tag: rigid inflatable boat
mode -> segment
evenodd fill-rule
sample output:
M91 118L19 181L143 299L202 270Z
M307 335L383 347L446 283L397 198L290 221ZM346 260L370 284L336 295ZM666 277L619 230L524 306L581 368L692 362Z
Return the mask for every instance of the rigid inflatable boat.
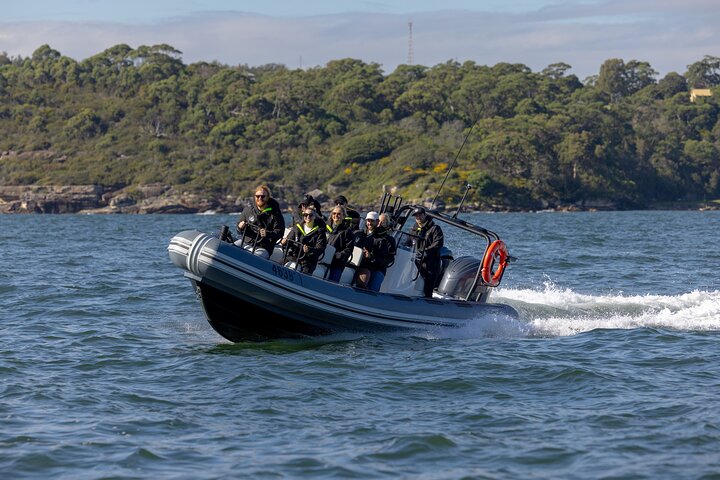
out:
M236 342L324 335L347 332L381 332L395 330L428 330L439 327L464 327L474 321L491 318L517 318L517 312L507 305L488 302L491 289L499 285L506 266L511 259L504 243L495 233L438 211L428 210L426 214L444 229L446 238L449 231L469 237L465 243L475 245L476 256L453 257L446 248L443 257L443 272L431 298L423 296L423 279L418 270L414 242L407 241L412 235L414 205L392 205L384 199L381 210L393 215L392 233L398 247L394 261L388 269L379 293L354 286L362 251L356 246L339 282L332 282L325 279L335 249L329 245L312 275L301 273L286 258L286 252L278 245L268 260L253 254L252 248L227 241L226 234L209 234L194 230L181 232L171 239L168 249L172 262L182 269L190 281L211 326L224 338Z

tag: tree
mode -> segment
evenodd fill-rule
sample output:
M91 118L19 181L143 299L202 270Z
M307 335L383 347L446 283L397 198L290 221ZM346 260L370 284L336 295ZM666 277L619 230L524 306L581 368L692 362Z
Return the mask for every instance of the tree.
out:
M550 78L553 80L557 80L565 76L566 71L572 68L569 64L561 62L557 63L551 64L541 71L542 75Z
M687 168L692 183L700 183L703 188L703 193L714 196L720 194L718 171L720 171L720 160L718 160L718 150L713 143L703 140L698 141L694 140L688 140L685 144L683 154L688 157L689 164Z
M378 85L377 92L382 95L385 102L391 106L401 94L426 75L427 67L419 65L399 65L391 74L384 78L380 85Z
M185 96L181 89L181 85L176 76L173 76L167 79L154 82L149 85L141 91L141 99L145 101L145 112L144 116L146 124L145 129L155 136L160 137L177 132L182 112L186 109Z
M707 55L703 59L688 66L688 70L685 74L685 77L692 88L711 88L720 85L720 58Z
M65 133L71 138L82 139L86 139L94 137L100 134L104 130L104 126L100 117L90 108L84 108L79 113L68 120L65 126Z
M653 69L648 62L632 60L626 64L625 74L628 87L628 94L631 95L641 90L647 86L657 83L655 79L658 74L658 72Z
M687 92L688 84L685 78L676 72L669 72L665 77L658 82L658 90L664 98L669 98L681 92Z
M632 94L651 84L655 83L655 77L658 73L650 67L649 63L632 60L626 64L622 59L608 59L602 65L595 86L600 90L610 95L611 101L616 102L621 98Z
M0 152L11 152L0 163L0 182L65 184L81 180L102 185L159 181L208 195L234 193L264 180L289 187L288 192L339 186L359 203L376 201L378 184L395 185L406 199L421 199L454 157L473 123L479 118L449 179L446 191L460 191L464 182L476 183L477 199L521 209L596 198L609 199L622 209L651 201L720 196L720 94L692 104L687 93L689 77L700 78L708 86L720 70L716 57L706 57L683 76L671 72L655 84L656 74L647 62L608 59L594 83L583 85L562 61L535 73L524 65L504 63L491 66L451 61L433 66L401 66L385 77L379 65L354 59L333 60L323 67L291 70L280 64L228 66L213 61L183 65L179 51L168 45L142 46L135 50L121 43L78 63L44 44L28 58L0 56Z
M34 62L43 62L49 60L54 60L60 58L61 54L56 50L52 49L49 45L45 44L35 50L30 58Z
M328 62L326 69L327 79L331 84L323 97L322 107L329 113L348 122L357 121L363 121L374 123L376 114L382 110L383 106L375 91L384 79L379 64L375 63L366 64L360 60L350 59L342 60Z
M185 67L180 58L181 52L166 44L160 44L151 46L139 46L133 53L133 60L143 81L150 83L151 82L168 78L174 75L179 75L184 71Z

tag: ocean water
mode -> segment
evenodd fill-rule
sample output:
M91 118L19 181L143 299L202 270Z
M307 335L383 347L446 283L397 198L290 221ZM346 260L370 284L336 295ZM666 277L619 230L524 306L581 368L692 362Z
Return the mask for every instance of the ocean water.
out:
M417 478L424 479L515 478L720 479L720 212L604 212L600 213L556 213L466 214L467 219L499 233L517 258L490 299L511 304L520 312L520 320L476 322L462 330L433 330L391 335L362 335L240 344L228 344L209 327L187 279L168 261L167 244L176 232L194 228L211 231L234 222L233 216L0 216L0 477L9 479L186 478ZM449 245L457 255L471 253L463 239L446 230Z

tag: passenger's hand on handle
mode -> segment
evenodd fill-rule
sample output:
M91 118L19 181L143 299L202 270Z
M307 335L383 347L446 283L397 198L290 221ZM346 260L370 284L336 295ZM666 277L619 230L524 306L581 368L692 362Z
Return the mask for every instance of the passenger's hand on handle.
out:
M240 221L237 226L237 229L240 230L244 230L245 226L246 226L246 222L244 221Z
M303 245L303 252L307 253L308 251L309 253L309 246L307 245Z
M268 231L264 228L260 228L259 233L261 235L259 236L264 238L266 236L267 232Z

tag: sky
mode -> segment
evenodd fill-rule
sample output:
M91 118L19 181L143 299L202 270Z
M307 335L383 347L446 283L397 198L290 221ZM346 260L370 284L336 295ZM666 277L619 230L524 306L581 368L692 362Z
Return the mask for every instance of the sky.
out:
M603 61L612 58L647 61L661 77L672 71L682 73L706 55L720 57L720 0L298 0L0 0L0 51L12 56L30 56L39 46L47 44L64 55L80 61L122 42L136 48L141 45L168 44L181 51L183 62L216 61L230 65L244 64L255 66L276 62L291 68L312 68L340 58L353 58L380 64L387 75L399 65L410 63L431 67L449 61L472 61L483 66L503 62L524 64L535 72L560 61L573 67L568 71L582 79L598 73ZM412 43L409 25L412 21Z

